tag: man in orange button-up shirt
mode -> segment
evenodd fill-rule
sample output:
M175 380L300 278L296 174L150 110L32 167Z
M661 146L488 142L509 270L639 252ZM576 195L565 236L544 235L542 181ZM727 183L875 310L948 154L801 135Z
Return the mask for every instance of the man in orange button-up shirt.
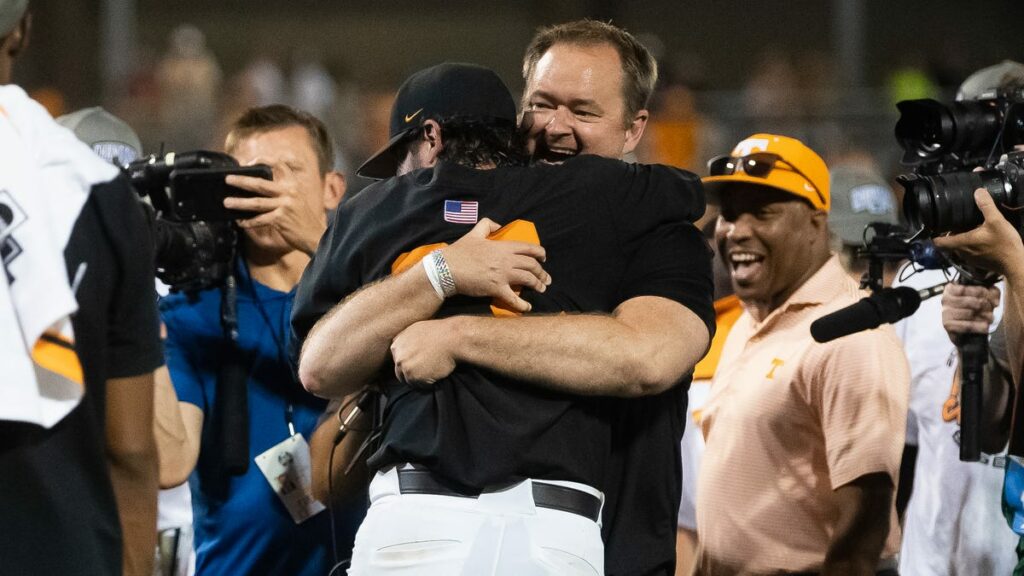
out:
M742 141L730 155L710 162L711 176L704 179L709 194L719 199L722 211L716 235L720 252L730 268L733 286L745 309L728 336L702 419L707 444L698 485L697 508L698 534L702 545L698 573L704 575L803 573L810 574L893 574L899 534L893 502L905 430L909 382L908 367L898 340L889 326L821 344L813 342L808 329L813 320L857 301L863 295L830 252L827 216L829 208L828 170L821 158L797 139L760 133Z

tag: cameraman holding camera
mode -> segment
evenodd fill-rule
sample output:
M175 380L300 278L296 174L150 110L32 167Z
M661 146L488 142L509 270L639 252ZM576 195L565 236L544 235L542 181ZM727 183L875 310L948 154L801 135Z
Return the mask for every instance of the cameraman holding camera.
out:
M333 149L323 124L311 115L280 105L249 109L233 124L224 148L243 166L262 164L272 167L273 180L234 175L226 177L226 184L254 194L253 198L229 197L223 202L226 208L257 213L237 223L244 231L235 268L237 283L237 336L234 346L226 345L221 289L207 289L190 296L178 292L161 300L160 309L167 330L166 351L168 364L189 437L202 440L184 445L186 468L196 467L190 478L193 499L197 574L252 574L323 575L329 570L330 527L322 506L308 497L302 467L310 462L307 442L326 403L306 393L294 378L286 354L287 325L296 286L326 226L326 211L337 206L346 188L342 175L332 170ZM248 465L242 470L225 471L223 447L217 436L217 395L224 391L223 366L238 363L235 373L243 376L248 397Z
M982 188L975 191L975 200L985 219L982 225L969 232L935 239L936 246L956 252L964 261L1001 275L1004 279L1005 297L1002 321L991 339L989 364L1002 365L1002 369L986 369L984 418L995 433L982 440L993 446L1004 446L1013 424L1011 403L1018 392L1024 356L1022 329L1024 321L1024 245L1018 232L1001 213L989 193ZM954 343L964 334L989 334L994 310L1000 303L1000 293L997 287L949 284L942 296L942 324ZM1020 517L1022 513L1020 485L1024 472L1017 457L1009 456L1006 460L1003 494L1003 513L1013 530L1024 536ZM1017 546L1018 562L1014 574L1022 568L1021 541ZM999 398L995 405L990 405L989 398ZM1012 380L1008 382L1004 371L1012 374ZM999 496L993 492L990 497L994 500Z
M899 104L903 114L932 106L950 120L948 130L921 129L925 124L908 123L901 144L918 158L914 176L900 177L906 188L905 211L914 229L921 229L934 237L934 245L948 252L975 277L991 273L1004 276L1007 295L1000 328L991 336L981 384L981 420L975 423L962 416L972 413L962 365L966 362L949 343L933 338L939 315L937 303L925 302L918 313L904 321L905 342L914 377L914 396L910 407L917 423L919 444L914 491L907 509L900 568L907 573L950 576L975 573L1009 574L1014 568L1013 533L1005 527L998 494L1005 475L1014 465L1006 452L1012 391L1007 374L1004 328L1019 335L1021 324L1019 296L1023 288L1024 244L1011 221L1018 177L1015 164L1004 160L994 168L997 150L1019 149L1017 112L1024 84L1024 65L1008 61L975 72L960 86L956 102L948 108L933 102ZM962 349L964 335L990 335L990 326L999 315L1000 291L996 286L948 283L942 298L941 321L952 342ZM952 269L915 275L916 289L946 281ZM1020 359L1020 336L1012 335L1010 358ZM1007 500L1008 505L1019 501L1019 492ZM1010 365L1019 378L1019 360ZM972 447L980 448L982 455L970 454Z

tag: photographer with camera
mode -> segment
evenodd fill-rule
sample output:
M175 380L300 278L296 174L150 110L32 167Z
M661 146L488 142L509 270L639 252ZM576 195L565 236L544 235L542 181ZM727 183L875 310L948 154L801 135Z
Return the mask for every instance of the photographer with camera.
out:
M923 302L915 314L895 325L906 350L912 377L912 390L908 418L908 438L914 437L918 448L910 498L906 510L900 560L902 572L913 574L952 576L977 574L979 566L987 566L992 574L1010 574L1015 562L1013 551L1014 533L1004 525L999 497L1006 459L1006 422L1004 417L1008 391L992 365L987 367L982 402L985 411L979 429L982 453L977 461L960 460L961 416L959 359L955 345L959 339L952 332L987 334L999 302L999 291L997 287L969 286L952 282L946 284L941 304L938 298ZM900 285L920 289L945 283L955 270L922 270L901 281ZM970 307L964 312L980 317L972 326L948 313L950 303ZM939 245L951 237L939 237L934 240ZM951 339L941 327L950 332Z
M286 353L288 323L295 288L326 225L326 211L337 206L345 190L344 177L332 170L333 150L323 124L311 115L280 105L249 109L233 125L226 141L225 150L243 166L263 164L271 167L274 180L235 175L227 176L225 184L250 193L252 197L229 196L223 203L225 208L255 213L237 223L244 232L227 286L190 293L173 293L161 300L160 309L167 331L166 347L167 361L189 437L202 439L198 445L186 444L183 449L192 451L180 460L196 467L190 478L193 499L197 574L252 574L323 575L329 570L330 526L322 505L308 497L309 450L307 442L326 403L306 393L294 378ZM233 467L226 463L227 445L239 438L217 438L223 429L218 421L238 418L248 430L247 454ZM243 406L247 406L246 414L229 414L226 386L231 378L244 380ZM232 296L237 296L232 323L223 323L222 306L230 309ZM237 294L229 287L237 279Z
M913 492L907 510L900 569L913 574L947 575L987 573L1008 574L1014 569L1013 532L1005 527L999 495L1008 463L1007 444L1012 393L1005 361L1004 328L1020 324L1013 292L1020 293L1020 273L1015 269L1024 263L1024 247L1012 221L1018 220L1020 159L1013 152L1022 142L1020 106L1024 87L1024 65L1007 61L975 72L961 84L956 101L948 106L929 100L901 102L896 134L907 153L904 162L915 166L914 174L898 178L907 190L903 205L913 232L933 237L934 245L950 254L966 283L947 283L941 302L924 302L920 311L896 326L905 343L913 377L911 408L919 448ZM914 274L904 283L918 289L944 283L957 271L956 267ZM1005 276L1008 293L1004 309L1000 310L1000 290L993 285L997 275ZM1002 312L1004 322L989 341L990 326ZM940 320L950 338L935 332ZM1019 492L1007 501L1019 502ZM960 503L951 511L950 502Z
M0 137L0 317L4 377L0 402L0 507L3 511L4 537L0 539L0 570L5 574L151 576L156 529L157 456L153 432L153 372L162 362L153 285L153 255L142 212L126 179L63 128L17 86L9 86L14 60L28 44L30 21L26 0L0 0Z
M1024 314L1024 244L1018 231L1003 216L987 190L977 189L974 196L978 208L984 216L984 223L969 232L934 239L936 245L955 252L963 261L1003 276L1005 293L1002 320L993 334L990 329L994 319L993 312L1000 303L1000 292L998 287L950 284L942 296L942 323L953 342L958 342L963 335L974 334L991 335L983 386L982 441L985 450L1006 452L1008 438L1021 433L1020 406L1018 401L1022 359L1024 359ZM1002 508L998 507L998 480L987 492L985 508L990 510L988 537L981 537L992 547L991 531L1005 532L997 513L1001 512L1015 533L1024 536L1022 493L1024 470L1021 466L1019 447L1011 437L1003 475ZM1011 548L989 549L988 554L994 557L1007 557ZM1021 542L1017 547L1016 575L1024 566Z
M989 365L984 382L986 403L983 422L992 432L982 437L990 449L1005 449L1007 438L1020 433L1019 410L1010 405L1018 395L1024 354L1024 248L1019 231L1007 221L986 189L977 189L973 196L985 221L978 227L968 232L935 239L936 245L955 252L964 261L1003 276L1005 294L1002 321L991 337ZM954 343L964 334L990 334L994 310L999 305L1000 293L997 287L950 285L943 294L942 307L943 326ZM1024 472L1010 440L1010 455L1006 460L1003 494L1003 513L1016 533L1024 536L1020 487ZM1017 570L1022 567L1021 548L1019 544ZM997 402L987 402L992 397Z

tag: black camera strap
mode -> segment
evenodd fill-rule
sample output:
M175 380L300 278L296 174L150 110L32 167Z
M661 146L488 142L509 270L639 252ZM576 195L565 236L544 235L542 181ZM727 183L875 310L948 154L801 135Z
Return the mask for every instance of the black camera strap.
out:
M257 310L274 342L278 360L282 366L290 366L286 353L285 343L286 319L280 317L276 325L272 322L264 304L259 294L247 262L242 257L240 266L244 271L249 290L256 305ZM294 379L294 371L289 369L288 372L292 377L290 382L285 387L287 402L284 414L284 422L288 430L289 436L294 436L296 432L294 417L295 405L298 401L299 392L297 388L301 385Z

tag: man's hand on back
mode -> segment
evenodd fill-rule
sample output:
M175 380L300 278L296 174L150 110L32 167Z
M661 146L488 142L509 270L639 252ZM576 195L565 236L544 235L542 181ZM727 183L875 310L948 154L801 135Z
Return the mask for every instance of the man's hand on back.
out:
M456 285L457 294L476 297L491 297L507 308L519 312L528 312L532 306L518 294L518 289L523 288L544 292L552 279L542 267L545 257L544 247L526 242L488 239L502 226L485 217L460 239L442 251ZM426 320L412 324L395 337L390 348L398 381L414 384L431 384L451 374L456 365L453 355L455 323L442 320Z
M492 297L508 308L518 312L528 312L532 306L513 290L517 287L525 287L543 293L551 282L551 277L541 268L546 256L543 247L525 242L488 240L488 236L499 230L502 226L485 217L477 223L474 228L453 244L441 250L447 263L459 294L476 297Z
M395 375L400 382L412 384L433 384L437 381L448 376L454 371L456 364L453 354L452 341L454 324L443 320L428 320L415 323L403 331L396 337L391 346L391 352L395 367Z
M408 367L416 376L398 374L400 378L420 382L442 372L436 379L447 375L455 366L450 359L446 370L444 357L412 356L410 350L425 339L424 354L432 354L442 342L442 336L429 334L437 322L423 322L436 314L441 304L420 264L415 264L404 271L356 292L321 318L310 332L304 344L299 366L300 379L309 392L326 397L336 397L356 392L360 387L373 381L388 358L389 348L397 350L403 366ZM487 240L501 226L485 218L460 239L442 251L459 293L476 297L493 297L515 311L528 311L531 305L516 294L515 290L523 287L544 291L551 280L541 265L545 251L538 245L522 242ZM407 337L408 345L393 348L399 333L417 323L421 325ZM430 369L421 370L422 364L413 358L425 358L430 361ZM424 336L413 339L413 334Z

